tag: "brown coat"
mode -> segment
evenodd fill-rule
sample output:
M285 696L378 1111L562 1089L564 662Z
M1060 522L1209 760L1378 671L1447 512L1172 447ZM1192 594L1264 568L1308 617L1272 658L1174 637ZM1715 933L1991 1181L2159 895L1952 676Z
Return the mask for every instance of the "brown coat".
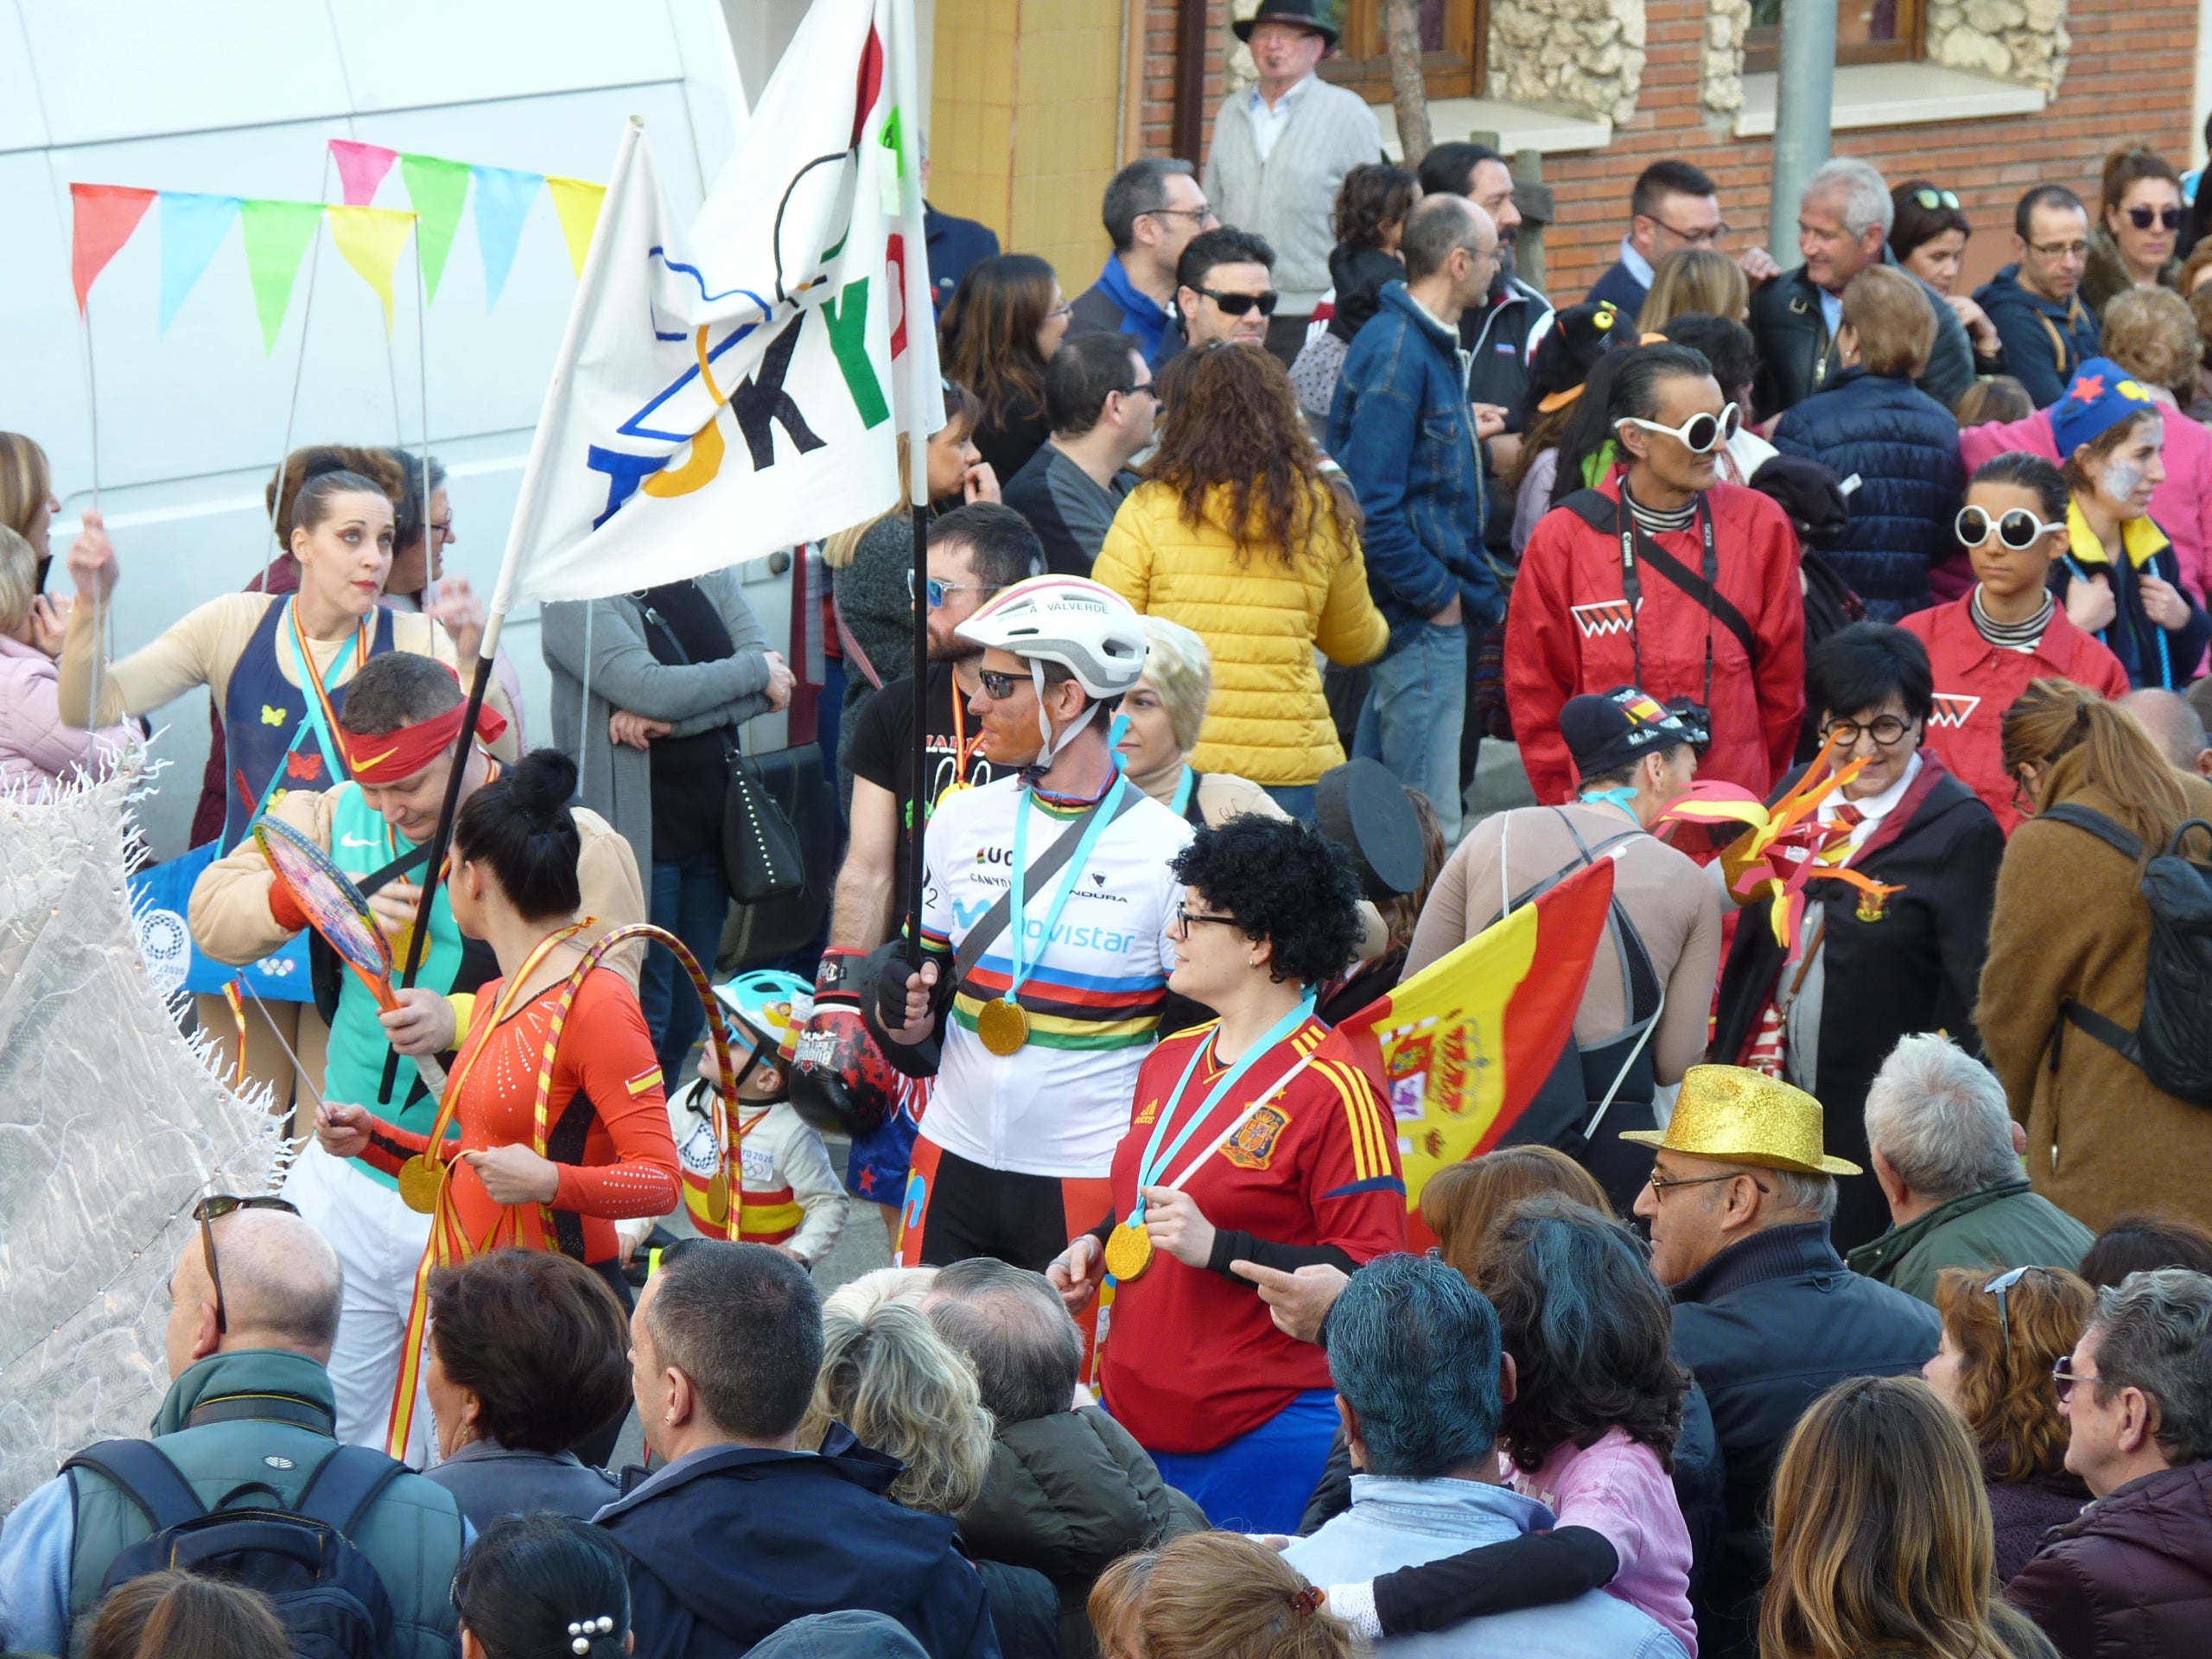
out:
M2151 920L2132 862L2103 842L2070 825L2031 818L2014 830L2002 862L1976 1020L1988 1056L2027 1135L2026 1166L2034 1190L2096 1230L2129 1210L2160 1211L2212 1224L2212 1109L2183 1102L2155 1088L2136 1065L2070 1023L2065 1026L2056 1071L2048 1064L2063 1002L2069 997L2132 1030L2141 1020ZM2050 782L2053 796L2116 817L2120 810L2111 797L2080 784L2069 755L2058 762ZM2193 777L2183 779L2191 816L2212 817L2212 786Z

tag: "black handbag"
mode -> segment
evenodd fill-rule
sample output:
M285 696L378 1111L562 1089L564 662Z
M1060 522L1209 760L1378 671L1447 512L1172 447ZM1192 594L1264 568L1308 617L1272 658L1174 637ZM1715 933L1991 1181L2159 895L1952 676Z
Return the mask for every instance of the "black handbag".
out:
M728 777L721 849L726 877L734 899L741 906L756 905L790 896L805 888L806 868L799 836L789 816L766 786L757 768L742 752L735 726L721 728ZM661 630L681 666L691 663L672 627L652 605L639 600L645 622Z

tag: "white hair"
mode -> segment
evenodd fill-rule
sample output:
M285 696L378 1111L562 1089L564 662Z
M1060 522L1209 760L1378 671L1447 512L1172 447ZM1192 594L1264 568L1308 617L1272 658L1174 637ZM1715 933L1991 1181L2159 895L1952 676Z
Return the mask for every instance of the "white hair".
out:
M894 1265L869 1271L838 1287L823 1300L824 1311L840 1313L864 1324L878 1308L893 1304L919 1305L928 1294L938 1272L934 1267L908 1268Z
M1144 682L1159 696L1170 720L1179 749L1185 754L1196 747L1210 702L1211 685L1211 652L1204 639L1192 629L1161 616L1146 615L1141 622L1147 645Z
M1866 1098L1865 1117L1868 1140L1914 1193L1942 1201L2019 1179L2023 1166L2012 1148L2006 1095L1994 1075L1943 1036L1924 1033L1903 1037L1878 1071Z
M1811 1220L1826 1221L1833 1218L1837 1203L1836 1179L1831 1175L1769 1167L1755 1172L1755 1178L1770 1179L1776 1183L1782 1205Z
M1868 227L1878 226L1886 238L1894 221L1895 206L1885 178L1871 163L1857 158L1835 156L1817 168L1807 181L1800 203L1830 196L1839 198L1842 226L1854 238L1862 237Z

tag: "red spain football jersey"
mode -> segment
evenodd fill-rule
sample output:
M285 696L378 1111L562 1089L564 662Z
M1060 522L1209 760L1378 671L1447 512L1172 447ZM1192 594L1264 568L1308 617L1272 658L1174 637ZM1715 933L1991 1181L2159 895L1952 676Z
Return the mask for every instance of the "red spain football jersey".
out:
M1162 1182L1172 1181L1232 1123L1237 1132L1204 1159L1182 1187L1214 1226L1283 1245L1335 1245L1357 1262L1406 1248L1406 1198L1392 1117L1367 1077L1348 1060L1321 1055L1281 1088L1281 1078L1324 1042L1329 1028L1311 1019L1251 1065L1164 1170ZM1185 1454L1211 1451L1268 1421L1303 1391L1331 1386L1324 1350L1281 1334L1249 1282L1186 1265L1158 1250L1143 1274L1117 1287L1104 1329L1103 1392L1108 1408L1146 1448ZM1208 1045L1184 1096L1182 1112L1195 1111L1225 1068L1212 1062L1211 1024L1161 1042L1141 1066L1129 1129L1114 1155L1110 1184L1116 1217L1129 1215L1136 1200L1139 1166L1159 1116L1198 1045ZM1184 1122L1179 1114L1161 1142L1171 1145Z

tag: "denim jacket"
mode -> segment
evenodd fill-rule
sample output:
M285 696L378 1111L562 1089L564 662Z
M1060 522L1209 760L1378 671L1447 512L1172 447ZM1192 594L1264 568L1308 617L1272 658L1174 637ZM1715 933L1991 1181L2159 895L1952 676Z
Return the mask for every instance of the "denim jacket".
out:
M1365 518L1363 537L1370 591L1392 630L1393 649L1458 594L1468 625L1484 628L1502 618L1504 604L1484 550L1484 498L1480 464L1465 391L1469 367L1456 335L1426 312L1399 282L1382 288L1378 313L1363 326L1347 352L1327 424L1327 448L1350 480Z
M1351 1480L1352 1507L1307 1537L1292 1541L1283 1558L1310 1581L1321 1586L1357 1582L1553 1527L1555 1517L1545 1505L1504 1486L1454 1478L1406 1479L1359 1476ZM1465 1621L1436 1632L1385 1639L1377 1649L1378 1659L1472 1659L1484 1655L1541 1655L1546 1659L1685 1659L1682 1645L1664 1627L1630 1605L1600 1590L1567 1601Z

